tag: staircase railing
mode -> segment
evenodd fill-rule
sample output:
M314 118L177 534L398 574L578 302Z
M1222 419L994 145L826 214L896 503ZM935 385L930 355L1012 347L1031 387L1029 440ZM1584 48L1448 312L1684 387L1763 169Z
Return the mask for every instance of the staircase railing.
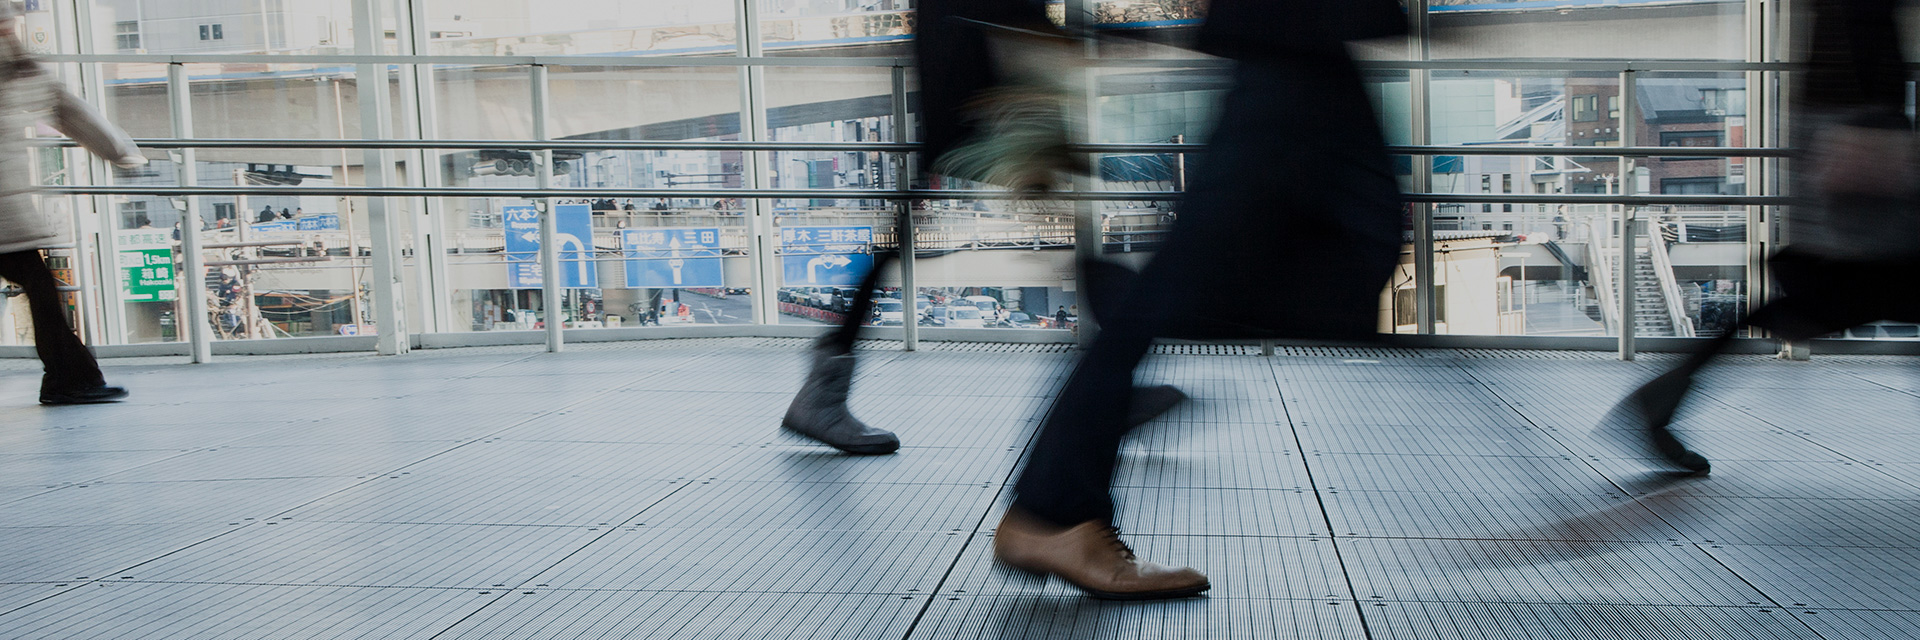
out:
M1590 283L1602 313L1603 324L1608 333L1617 335L1621 323L1613 282L1613 261L1609 259L1610 247L1606 246L1611 233L1605 233L1594 225L1593 218L1582 224L1588 227L1589 242L1587 242Z
M1685 311L1683 298L1673 270L1671 259L1665 239L1660 234L1658 220L1652 220L1647 226L1648 231L1646 241L1665 304L1666 310L1671 320L1677 337L1696 337L1696 332L1691 318Z

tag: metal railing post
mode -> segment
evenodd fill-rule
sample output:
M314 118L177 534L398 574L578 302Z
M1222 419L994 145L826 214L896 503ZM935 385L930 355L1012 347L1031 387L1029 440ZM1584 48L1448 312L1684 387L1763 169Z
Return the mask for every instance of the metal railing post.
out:
M537 150L534 154L536 168L536 188L541 194L535 205L539 212L541 244L538 259L540 264L546 345L549 352L558 353L564 351L565 292L562 272L559 263L557 220L557 210L546 193L553 188L552 150ZM534 64L531 68L533 135L538 141L550 138L548 126L550 103L548 67ZM585 238L583 250L592 258L594 244L592 238Z
M176 326L186 329L184 337L190 344L191 361L195 363L212 362L211 343L212 339L205 278L206 268L200 232L201 218L199 197L184 197L180 227L183 269L177 274L181 281L178 289L184 300L184 317L176 319ZM173 132L177 137L190 138L194 135L189 79L183 64L176 63L168 65L168 84ZM170 156L176 165L179 184L185 188L198 185L196 150L188 148L175 151Z

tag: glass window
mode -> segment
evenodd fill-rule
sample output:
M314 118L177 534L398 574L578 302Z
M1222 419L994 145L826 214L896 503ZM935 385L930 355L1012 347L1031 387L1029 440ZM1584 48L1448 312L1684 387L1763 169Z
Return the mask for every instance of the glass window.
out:
M142 48L138 21L122 21L115 23L115 38L116 48L122 51L136 51Z
M616 54L658 56L681 55L733 55L736 51L735 2L716 0L490 0L482 3L468 0L416 0L424 4L430 50L437 55L511 56L516 55L589 55Z

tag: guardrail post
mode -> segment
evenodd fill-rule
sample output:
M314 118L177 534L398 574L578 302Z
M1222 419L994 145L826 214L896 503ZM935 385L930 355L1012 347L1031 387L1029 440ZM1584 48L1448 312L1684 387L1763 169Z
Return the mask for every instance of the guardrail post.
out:
M563 279L558 257L557 211L547 194L553 187L552 151L548 148L534 151L536 170L536 188L541 193L535 204L539 213L541 245L538 258L541 274L544 324L547 350L553 354L564 351L565 309ZM534 64L531 68L531 82L533 133L537 141L549 140L548 124L550 104L548 67ZM583 251L592 257L594 243L591 238L585 238Z
M898 262L901 281L903 351L916 351L918 346L916 251L916 233L911 200L903 197L892 202L897 213L896 234L899 251ZM911 138L912 131L906 90L907 76L905 67L895 66L892 70L892 101L894 142L904 142ZM896 190L904 193L910 191L915 174L910 156L906 151L891 154Z
M1618 281L1621 314L1618 350L1620 361L1634 361L1636 353L1637 311L1636 237L1637 209L1633 206L1623 205L1620 220L1620 269ZM1636 73L1633 69L1620 72L1618 92L1621 109L1619 122L1620 146L1637 146L1635 118L1637 96ZM1638 195L1632 158L1622 157L1617 160L1617 177L1620 195Z
M198 196L185 196L183 202L180 229L183 269L177 275L181 281L178 289L184 300L184 317L176 319L176 327L185 329L184 337L190 344L191 362L207 363L212 361L211 344L212 339L205 278L206 268L200 232L202 220ZM179 138L189 139L194 136L189 79L183 64L172 63L168 65L168 85L173 134ZM183 187L198 186L196 149L184 148L169 153L176 166L179 184Z

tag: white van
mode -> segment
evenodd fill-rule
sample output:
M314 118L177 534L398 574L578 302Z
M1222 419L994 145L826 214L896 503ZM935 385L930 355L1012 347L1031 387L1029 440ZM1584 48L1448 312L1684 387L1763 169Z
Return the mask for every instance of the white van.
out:
M997 324L1005 320L1007 316L1007 311L998 300L989 296L977 295L961 298L973 303L975 307L979 309L986 324Z
M985 321L981 310L975 307L955 306L950 306L947 310L948 315L945 327L950 328L985 328Z

